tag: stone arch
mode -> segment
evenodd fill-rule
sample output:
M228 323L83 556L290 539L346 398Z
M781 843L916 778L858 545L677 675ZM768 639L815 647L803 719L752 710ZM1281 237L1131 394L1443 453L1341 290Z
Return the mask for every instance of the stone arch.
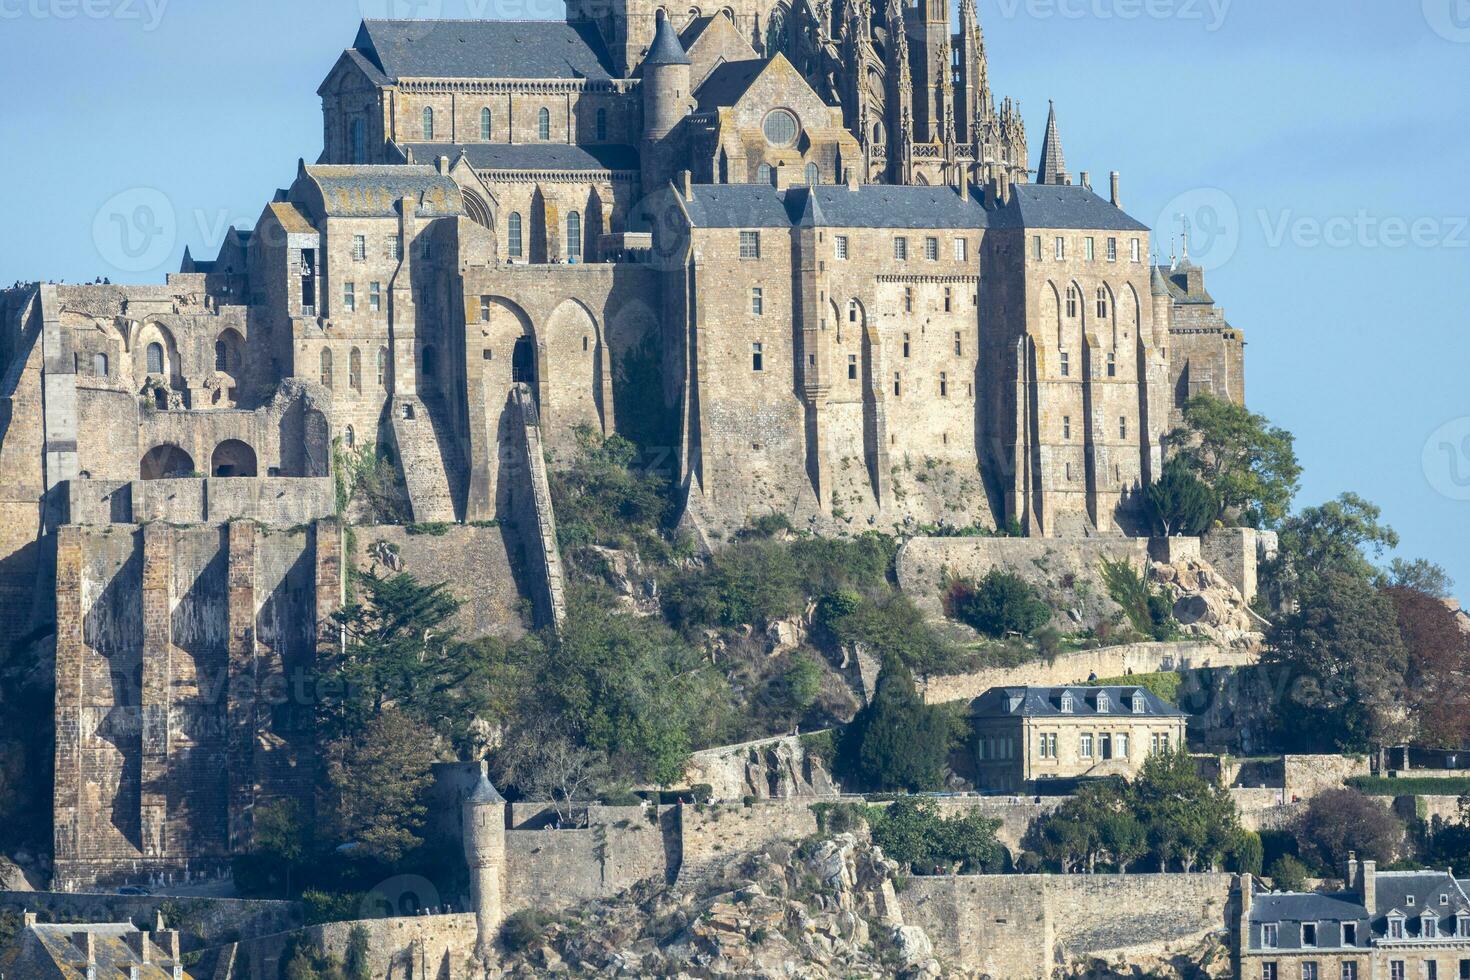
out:
M486 229L493 230L493 222L489 205L477 191L469 188L460 188L464 202L466 213L472 220Z
M232 327L224 330L218 335L215 342L214 359L216 372L235 376L239 374L243 363L244 340L240 333Z
M1067 350L1062 300L1057 283L1048 280L1043 287L1040 303L1042 314L1041 319L1043 324L1051 328L1057 350Z
M486 388L486 405L503 403L512 384L527 383L539 399L539 380L542 375L536 332L529 316L519 304L503 296L490 296L485 299L488 315L469 329L479 328L479 336L481 384ZM473 349L474 341L467 344Z
M150 376L166 378L170 387L177 387L182 377L182 372L177 345L172 332L164 325L155 321L150 321L139 326L133 344L138 360L135 369L139 377ZM161 371L150 370L154 367L161 367Z
M542 343L548 356L556 360L556 372L540 374L543 417L552 431L552 438L578 425L589 425L605 434L604 382L608 377L608 360L600 324L590 309L578 299L568 298L557 305L545 322Z
M257 459L255 451L245 442L235 439L229 439L220 443L212 453L210 471L211 475L217 477L255 477L257 473Z
M1075 280L1070 280L1066 287L1068 291L1075 291L1076 299L1076 316L1070 316L1070 306L1064 296L1061 337L1065 344L1060 348L1074 353L1074 358L1083 348L1083 341L1086 336L1089 319L1089 293Z
M187 477L195 473L195 465L192 456L182 448L172 443L164 443L150 449L143 457L140 463L140 480L151 480L170 479Z
M1100 283L1092 297L1100 331L1110 328L1110 347L1115 352L1120 349L1119 315L1117 296L1107 283ZM1099 309L1099 305L1105 307L1105 316L1103 310ZM1103 339L1100 335L1099 340Z
M1124 304L1122 309L1115 309L1115 314L1131 332L1131 336L1125 335L1124 341L1132 340L1136 343L1142 338L1142 306L1138 293L1131 284L1125 284L1123 293L1120 300L1114 300Z

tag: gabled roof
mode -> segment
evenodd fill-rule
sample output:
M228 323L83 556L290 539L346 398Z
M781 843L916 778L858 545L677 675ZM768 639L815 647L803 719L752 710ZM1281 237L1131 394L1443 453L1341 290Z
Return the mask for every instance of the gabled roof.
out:
M454 181L430 166L401 165L350 166L344 165L305 166L298 187L304 180L317 189L323 217L393 217L399 200L407 198L416 204L416 213L422 217L444 217L464 214L462 193ZM297 200L295 186L292 200Z
M272 202L268 208L285 231L289 234L318 234L317 230L300 210L294 204L287 202Z
M1077 686L1073 687L1010 687L989 689L972 703L971 717L1104 716L1133 717L1186 717L1185 713L1164 701L1145 688L1129 686L1101 687ZM1143 697L1143 712L1134 711L1134 697ZM1071 707L1069 711L1063 711L1064 699L1069 698ZM1099 699L1104 694L1107 698L1105 707Z
M770 64L770 60L747 60L743 61L726 62L713 69L695 92L699 110L704 113L719 108L733 106L757 78Z
M548 21L450 20L363 20L353 47L389 79L415 78L610 79L610 60L595 29L589 25Z
M584 171L638 171L641 166L636 148L625 145L579 145L560 143L538 142L525 144L473 143L459 144L421 143L403 144L404 150L412 150L415 163L429 163L445 156L456 162L462 153L475 170Z
M1441 918L1456 916L1463 911L1470 911L1470 898L1453 876L1446 872L1378 872L1375 876L1376 907L1379 913L1375 927L1397 912L1413 923L1427 912ZM1441 904L1441 895L1448 899L1447 904Z
M1020 228L1148 232L1149 228L1082 185L1015 184L1008 203L994 205L992 226Z
M800 224L837 228L946 229L979 229L985 227L986 211L973 196L962 200L956 188L945 186L860 185L853 190L843 185L802 186L781 190L767 184L695 185L685 207L696 228L734 228L789 227Z

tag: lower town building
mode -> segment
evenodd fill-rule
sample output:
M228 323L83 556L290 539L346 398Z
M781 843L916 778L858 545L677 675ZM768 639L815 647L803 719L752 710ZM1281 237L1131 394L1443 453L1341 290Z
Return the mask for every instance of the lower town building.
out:
M1377 872L1375 862L1350 856L1346 863L1346 891L1332 894L1269 892L1256 895L1249 879L1241 890L1239 976L1244 980L1470 980L1470 882L1456 879L1450 871Z
M1135 774L1151 752L1176 750L1185 744L1186 714L1140 686L1043 688L1023 687L993 688L972 702L971 717L976 739L977 785L986 790L1028 791L1047 781Z

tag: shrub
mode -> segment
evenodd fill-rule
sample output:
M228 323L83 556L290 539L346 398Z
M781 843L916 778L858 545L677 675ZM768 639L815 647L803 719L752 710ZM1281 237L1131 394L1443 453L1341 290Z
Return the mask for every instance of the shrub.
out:
M1178 627L1167 599L1153 590L1140 572L1126 559L1102 559L1101 572L1111 597L1122 609L1133 628L1143 635L1158 641L1169 640L1178 634Z
M1144 495L1148 516L1155 532L1163 536L1197 536L1209 530L1219 513L1219 497L1209 486L1199 479L1184 465L1175 459L1167 465L1161 478L1146 488Z
M1283 855L1274 862L1267 871L1267 876L1271 879L1276 890L1297 892L1305 890L1309 869L1298 859L1289 855Z
M841 738L838 763L839 773L861 786L874 789L919 792L938 790L943 784L944 770L951 744L951 721L940 708L925 704L916 692L911 675L901 663L888 661L880 674L874 698L854 719Z
M508 952L515 953L522 952L539 942L556 920L553 916L539 909L524 909L509 916L502 925L500 936L501 943Z
M997 638L1013 634L1030 636L1051 620L1051 609L1042 599L1035 588L1013 573L992 569L977 585L966 581L955 582L951 587L949 601L951 615L982 633Z

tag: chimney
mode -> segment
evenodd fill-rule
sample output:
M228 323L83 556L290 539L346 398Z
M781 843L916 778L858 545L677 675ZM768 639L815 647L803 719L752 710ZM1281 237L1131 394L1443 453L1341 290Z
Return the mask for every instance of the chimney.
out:
M142 964L147 965L151 962L149 935L148 931L139 931L126 934L125 940L129 948Z
M1352 890L1356 887L1359 873L1359 864L1357 858L1356 852L1349 850L1345 861L1344 874L1345 889Z
M23 914L23 928L29 929L37 925L38 921L38 916L36 912L26 911Z
M692 172L687 169L680 171L679 178L679 184L680 192L686 201L692 201L693 196L692 191Z
M439 156L437 163L438 172L442 175L448 175L450 171L450 158L447 156Z
M961 202L968 202L969 198L969 182L967 177L963 173L956 189Z
M1254 878L1250 873L1237 875L1236 881L1240 896L1239 909L1239 929L1242 937L1248 936L1250 916L1253 906Z
M1114 207L1121 208L1120 189L1120 172L1113 170L1110 174L1110 197L1111 203Z
M856 191L859 183L857 177L855 168L848 166L844 171L844 181L849 191Z
M1082 186L1090 190L1091 188L1090 175L1090 171L1084 171L1086 170L1080 172L1080 182Z
M74 945L85 957L88 965L95 965L96 959L95 941L93 934L88 931L75 931L72 935L72 941Z
M1376 861L1365 859L1360 862L1360 897L1370 919L1376 916Z
M155 933L154 938L155 943L163 951L163 959L178 963L181 957L180 946L180 933L176 930L165 930Z

